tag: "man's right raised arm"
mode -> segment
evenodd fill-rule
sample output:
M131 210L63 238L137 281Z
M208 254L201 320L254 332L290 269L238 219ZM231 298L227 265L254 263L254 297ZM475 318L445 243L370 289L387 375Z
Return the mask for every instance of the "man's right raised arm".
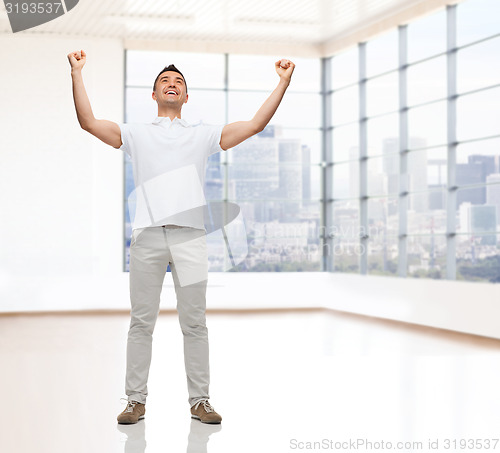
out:
M105 143L119 149L122 145L120 126L112 121L96 119L93 114L83 81L82 73L82 69L86 61L86 54L83 50L80 52L73 52L67 55L71 66L71 71L73 92L73 96L78 120L82 128L90 133Z

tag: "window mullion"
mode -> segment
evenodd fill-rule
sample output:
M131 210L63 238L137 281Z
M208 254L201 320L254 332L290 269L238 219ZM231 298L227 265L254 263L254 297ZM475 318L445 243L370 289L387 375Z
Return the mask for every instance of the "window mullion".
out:
M456 181L456 150L457 146L456 129L456 107L457 85L456 62L457 58L456 47L456 5L447 7L447 93L448 97L447 106L447 140L448 144L447 155L448 166L447 167L447 178L448 182L447 193L447 227L446 278L450 280L456 280L456 224L455 220L456 214L457 190Z
M332 129L330 128L331 120L331 58L321 58L321 82L322 104L322 155L321 192L321 211L322 215L320 233L320 242L322 253L322 270L333 271L334 267L334 254L330 255L329 251L334 249L333 238L329 233L333 228L333 209L332 202L333 194L332 167L330 164L332 161Z
M360 248L359 265L361 274L367 274L368 267L367 256L368 258L367 249L369 239L368 234L368 209L367 158L368 151L367 146L367 128L366 105L366 43L359 43L359 115L360 119L359 136L359 182L360 204Z
M399 128L399 154L400 158L399 165L399 187L398 212L399 220L398 243L398 275L406 278L408 266L407 249L408 239L407 235L408 227L407 223L409 183L408 162L408 148L409 144L408 129L407 79L407 25L399 26Z

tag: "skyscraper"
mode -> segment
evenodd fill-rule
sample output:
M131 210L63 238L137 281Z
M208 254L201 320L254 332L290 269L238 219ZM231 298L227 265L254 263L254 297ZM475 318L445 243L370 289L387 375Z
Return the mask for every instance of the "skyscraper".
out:
M307 202L311 200L311 150L309 146L303 144L302 147L302 196L303 200Z
M359 182L360 184L359 175L359 147L355 146L349 149L349 160L351 161L349 164L349 197L354 198L359 196ZM336 195L334 193L334 198Z
M473 162L469 161L468 163L456 163L456 182L458 186L484 183L485 181L483 162ZM463 202L469 202L475 205L480 205L485 203L485 187L478 187L476 188L457 190L457 209Z
M269 221L276 218L275 203L260 200L263 199L277 197L279 189L279 169L278 165L279 153L278 143L274 136L274 128L267 128L259 134L252 137L236 147L232 155L233 159L230 168L229 179L230 183L229 188L229 198L237 200L244 211L246 219L262 222Z
M471 206L471 233L481 234L481 245L496 245L497 241L496 235L487 234L496 231L497 219L495 206L485 205L480 206Z
M470 233L472 237L476 235L481 238L480 245L496 245L496 235L490 233L496 232L497 220L497 216L496 207L491 205L474 205L469 202L463 202L460 206L459 212L460 222L460 230L463 232Z
M486 183L487 177L491 174L496 174L497 163L494 156L478 155L469 155L467 164L463 163L457 164L456 175L457 185L478 184L482 184ZM474 188L461 190L457 191L457 208L463 202L468 201L475 205L486 204L486 187L478 187Z
M283 217L280 220L289 222L298 220L302 205L302 193L303 189L302 182L302 152L300 139L281 139L278 141L279 151L279 197L284 199L287 209L282 213Z
M234 150L232 164L230 168L230 179L235 180L234 194L231 194L231 198L240 199L252 199L265 198L276 196L279 187L278 150L278 142L273 138L252 137L236 147Z
M500 173L494 173L487 176L486 181L489 184L495 184L493 185L488 185L486 188L486 203L489 205L496 206L496 212L497 224L500 228Z
M427 150L423 149L427 144L426 140L418 137L410 137L410 149L416 149L416 151L409 152L407 157L408 161L409 189L410 192L417 192L426 191L428 188L428 180L427 175L428 167ZM429 196L417 196L409 198L409 209L421 213L429 211Z
M487 176L491 174L496 173L496 167L495 156L481 155L472 155L468 156L468 163L479 163L482 165L484 181L485 181Z
M426 140L419 137L410 137L409 141L410 145L410 149L416 149L408 154L407 161L408 189L411 192L415 192L424 191L428 189L427 173L428 169L427 150L423 149L426 145ZM383 165L383 170L387 175L388 193L399 193L399 180L400 176L399 159L393 158L399 151L399 142L397 138L390 137L383 140L383 145L382 147L384 156ZM417 212L426 212L429 208L429 201L427 197L414 197L409 199L409 208Z
M382 170L387 176L387 184L388 192L395 194L399 192L399 159L395 159L394 156L398 154L399 148L399 140L396 138L387 138L383 140L382 150L384 155L383 162L383 166Z

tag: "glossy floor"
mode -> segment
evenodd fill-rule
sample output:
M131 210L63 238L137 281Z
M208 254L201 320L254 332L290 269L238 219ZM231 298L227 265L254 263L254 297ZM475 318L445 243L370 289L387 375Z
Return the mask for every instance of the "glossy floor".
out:
M103 453L186 452L193 453L327 451L475 451L481 441L484 450L500 451L500 412L500 341L333 312L281 312L249 314L208 314L211 353L211 402L224 419L221 426L207 426L190 418L182 352L182 337L175 314L161 314L155 331L146 418L134 426L117 426L116 416L123 408L126 334L128 327L128 315L57 315L0 317L0 364L1 368L0 451L12 453L77 453L82 452Z

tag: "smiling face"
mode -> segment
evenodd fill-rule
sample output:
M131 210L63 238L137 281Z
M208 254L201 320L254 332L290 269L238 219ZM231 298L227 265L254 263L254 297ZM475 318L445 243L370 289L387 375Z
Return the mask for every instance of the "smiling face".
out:
M183 104L187 102L188 98L187 90L185 82L183 78L178 72L172 71L166 71L160 75L155 85L155 89L152 94L152 98L158 103L159 107L163 105L167 107L180 109Z

